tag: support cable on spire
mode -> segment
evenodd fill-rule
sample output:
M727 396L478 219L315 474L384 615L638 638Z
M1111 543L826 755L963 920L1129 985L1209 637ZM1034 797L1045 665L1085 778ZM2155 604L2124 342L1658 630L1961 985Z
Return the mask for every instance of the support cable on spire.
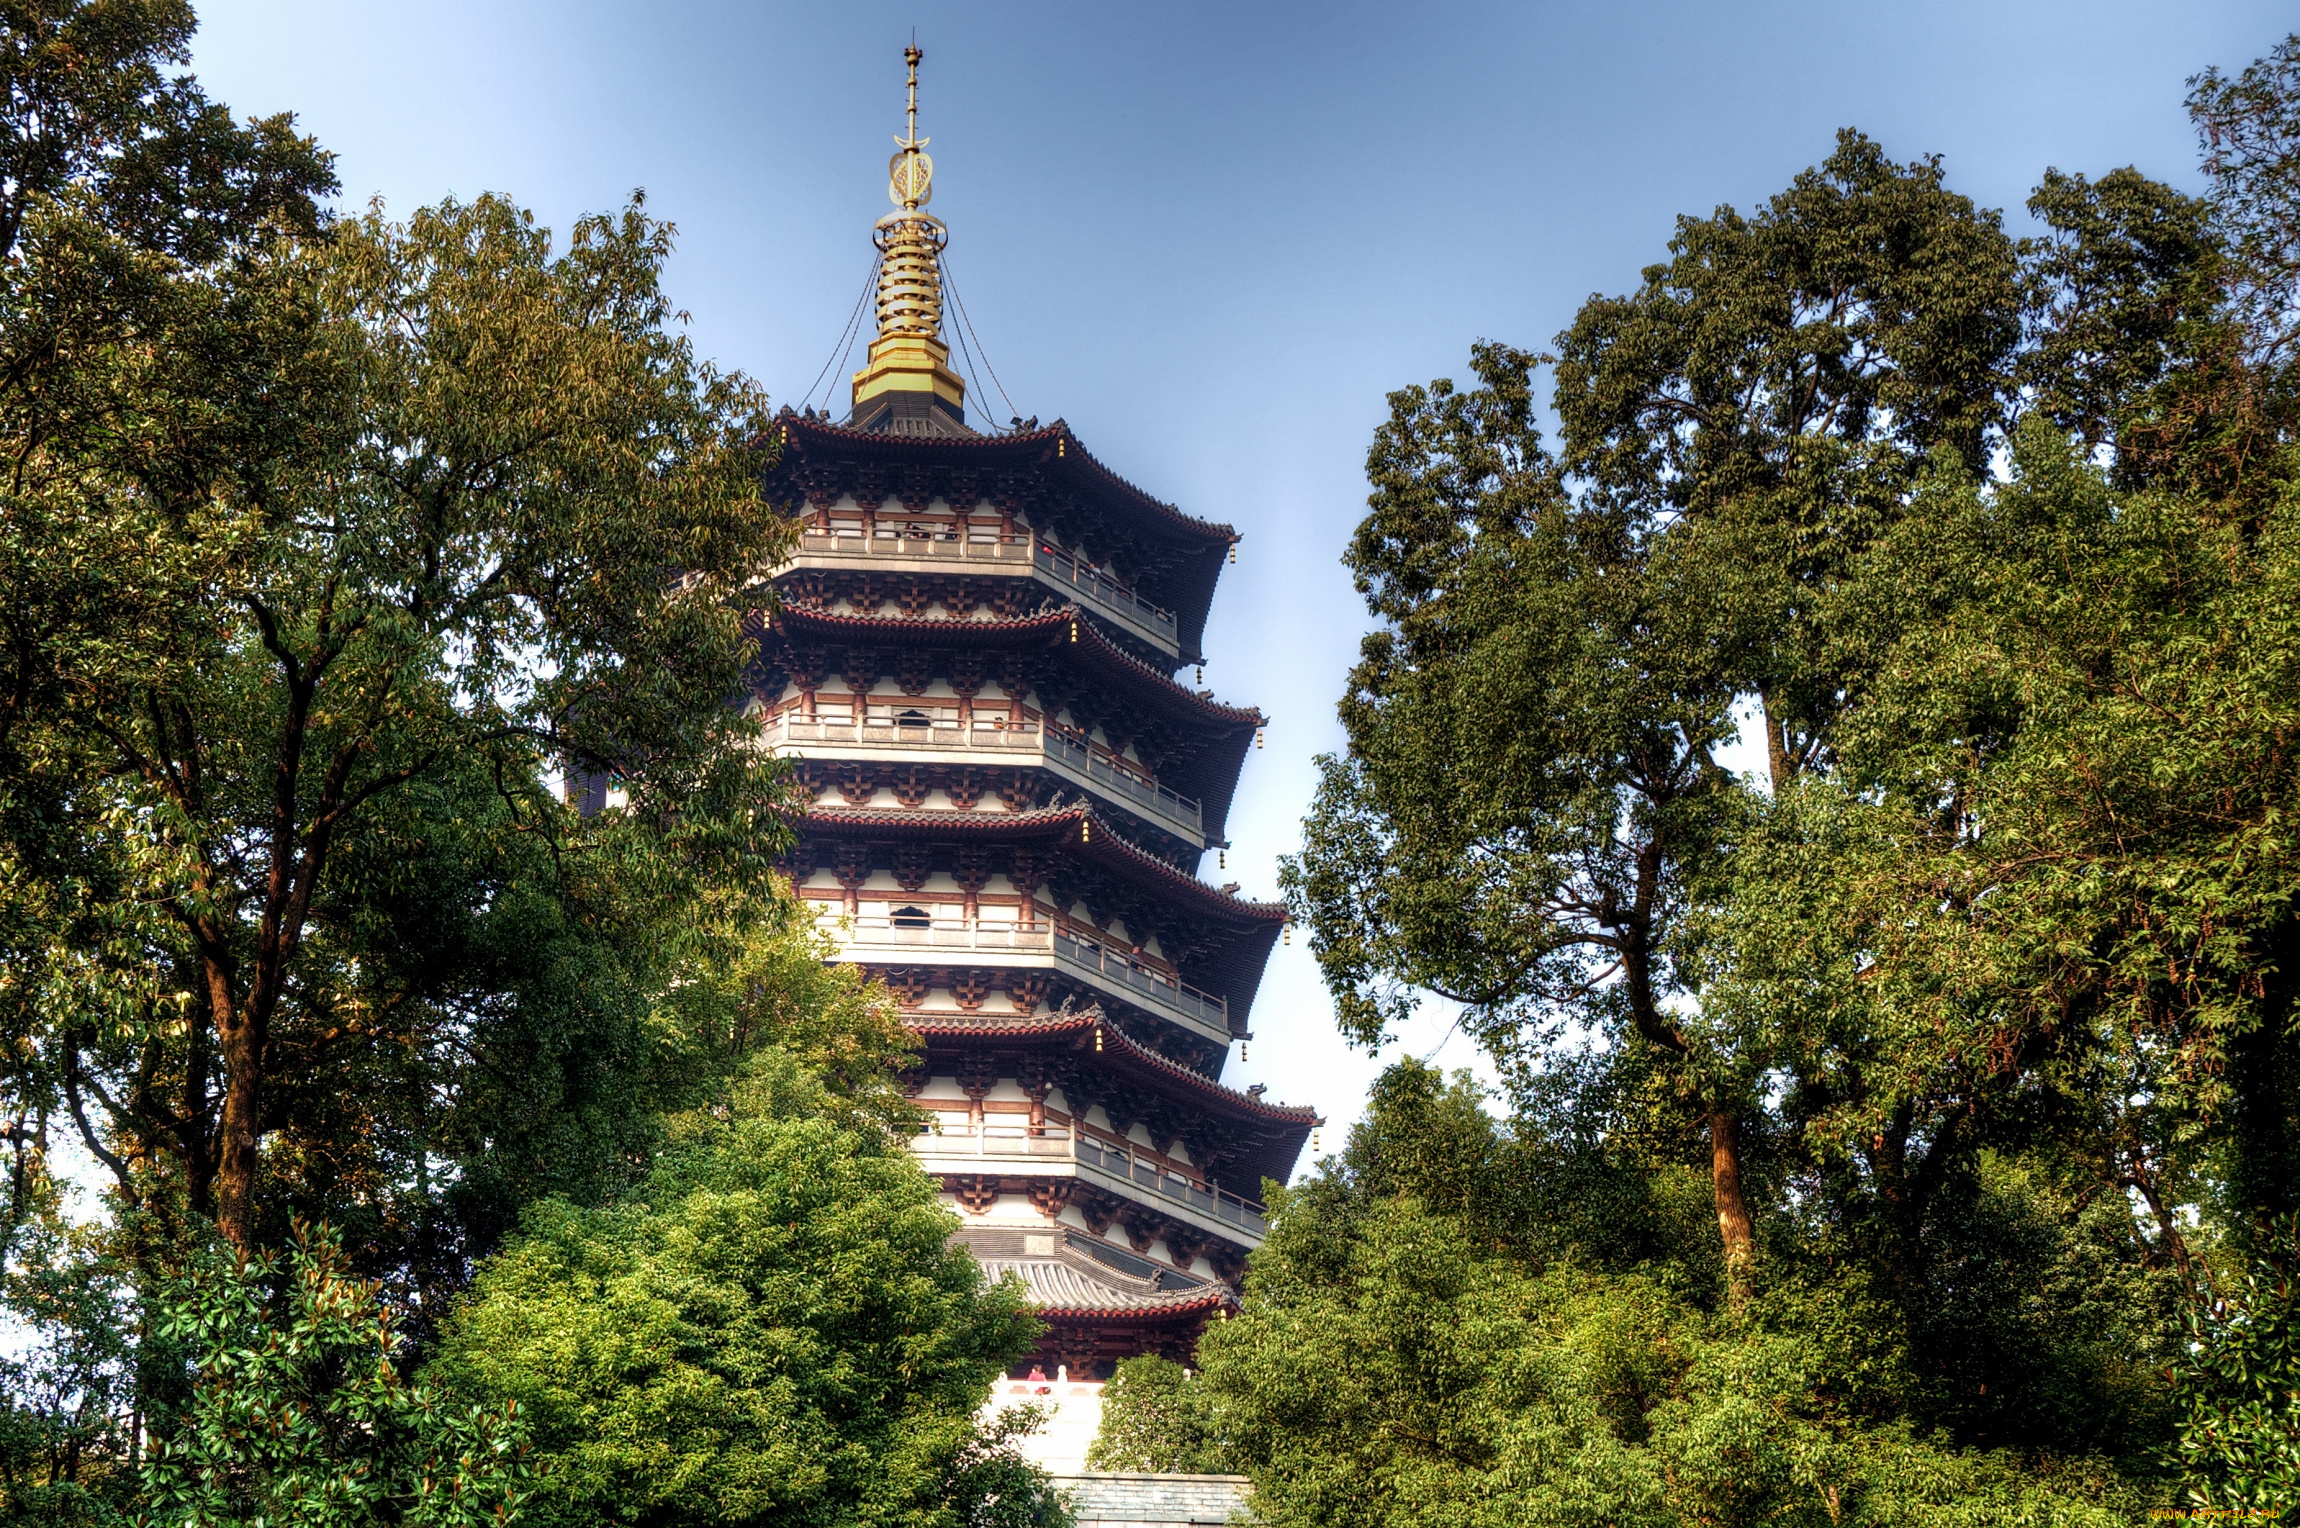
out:
M879 273L879 260L874 256L861 291L829 358L800 401L802 409L809 407L816 391L837 368L841 368L859 332L859 322L877 284Z
M945 254L942 261L943 277L962 322L962 349L964 336L973 336L972 352L981 354L982 364L1013 417L1020 418L1020 414L998 378L977 333L973 329Z

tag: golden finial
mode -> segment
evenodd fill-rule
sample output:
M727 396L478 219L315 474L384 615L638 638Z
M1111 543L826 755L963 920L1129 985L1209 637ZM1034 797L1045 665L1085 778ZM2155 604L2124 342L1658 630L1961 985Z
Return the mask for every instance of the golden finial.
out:
M943 295L940 258L948 233L939 219L921 209L931 200L933 165L916 130L918 69L924 53L914 43L904 50L907 72L907 133L895 139L898 151L889 161L889 196L899 209L878 221L872 236L881 256L876 305L877 331L863 369L853 376L853 424L900 433L964 433L964 384L948 366L949 350L939 337Z
M931 201L932 159L922 151L931 140L919 138L916 133L918 68L924 53L914 44L906 48L904 55L908 69L907 133L895 140L900 151L889 162L889 198L908 213Z

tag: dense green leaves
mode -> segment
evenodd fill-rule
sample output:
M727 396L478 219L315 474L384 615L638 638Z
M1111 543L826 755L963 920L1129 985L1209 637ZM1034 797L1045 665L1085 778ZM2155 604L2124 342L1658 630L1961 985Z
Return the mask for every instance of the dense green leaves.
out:
M1924 1421L1925 1358L1902 1340L1890 1309L1853 1270L1817 1257L1775 1274L1740 1321L1691 1304L1673 1260L1625 1262L1609 1228L1592 1220L1555 1257L1486 1241L1462 1190L1539 1204L1556 1150L1477 1112L1475 1090L1409 1067L1392 1073L1338 1166L1282 1194L1274 1236L1252 1264L1243 1313L1207 1334L1194 1380L1131 1373L1108 1393L1101 1450L1116 1463L1241 1468L1253 1477L1257 1518L1275 1525L1764 1523L1826 1525L1975 1521L2102 1525L2127 1520L2163 1496L2122 1479L2108 1461L2063 1447L2044 1453L1959 1449ZM2007 1319L1971 1333L2024 1388L1988 1402L2008 1422L2063 1398L2054 1389L2132 1333L2099 1342L2082 1239L2063 1235L2015 1181L2001 1180L1982 1196L2001 1222L1967 1247L2034 1246L1970 1280L2012 1298L2043 1276L2026 1318L2038 1328L2018 1354L2000 1351ZM1618 1169L1665 1170L1615 1146ZM1468 1166L1452 1156L1482 1136Z
M532 1210L519 1237L481 1272L469 1304L451 1323L432 1373L467 1393L519 1404L551 1468L528 1520L543 1523L952 1525L1030 1520L1046 1490L1018 1460L987 1458L974 1413L1002 1366L1029 1349L1036 1328L1015 1285L986 1286L970 1254L946 1241L955 1223L896 1137L832 1123L820 1085L777 1051L762 1052L724 1107L689 1117L647 1175L620 1203L588 1211L555 1201Z
M566 1024L556 1055L640 1068L629 1039L598 1046L602 1024L635 1024L669 976L632 932L661 924L716 876L756 890L778 840L771 783L723 702L744 649L727 597L774 559L786 531L759 501L744 448L760 406L747 384L712 373L671 333L657 280L668 232L639 213L583 222L564 253L507 202L488 198L393 224L371 214L316 245L268 249L248 300L282 324L252 407L276 421L168 499L98 456L56 480L51 517L18 519L27 578L66 580L88 559L129 593L126 619L91 591L86 621L33 633L33 702L12 723L12 889L28 945L14 987L38 1086L59 1095L127 1195L214 1213L243 1245L280 1234L284 1206L265 1203L263 1140L315 1126L336 1171L389 1171L336 1153L351 1120L322 1118L345 1068L398 1067L433 1045L441 1065ZM622 771L634 811L586 826L556 796L550 776L562 768ZM328 1185L307 1183L309 1211L333 1214ZM438 1075L405 1086L436 1097Z
M1120 1361L1105 1389L1103 1423L1085 1458L1088 1470L1122 1472L1229 1473L1237 1461L1237 1453L1221 1436L1215 1414L1216 1400L1185 1366L1157 1356L1143 1356Z
M533 1470L523 1422L515 1409L460 1404L401 1377L397 1322L378 1298L378 1285L349 1276L335 1236L300 1231L294 1247L281 1259L210 1251L167 1284L157 1302L154 1338L187 1351L197 1373L190 1399L153 1445L142 1475L150 1521L166 1528L354 1528L387 1523L419 1528L481 1528L507 1520L523 1502Z
M1482 1143L1475 1104L1405 1072L1386 1081L1343 1186L1289 1199L1320 1239L1279 1238L1259 1275L1298 1257L1321 1271L1208 1346L1220 1433L1254 1469L1304 1484L1307 1521L1410 1469L1384 1450L1312 1463L1309 1437L1384 1438L1405 1382L1300 1392L1309 1411L1262 1436L1245 1424L1294 1351L1439 1343L1384 1314L1390 1281L1449 1311L1500 1263L1500 1287L1586 1275L1607 1310L1636 1308L1646 1279L1684 1308L1694 1360L1633 1443L1667 1452L1650 1510L1723 1522L1779 1519L1766 1458L1900 1457L1916 1475L1847 1479L1827 1518L1934 1478L1987 1501L2000 1474L2079 1454L2145 1482L2170 1436L2174 1304L2215 1311L2265 1216L2289 1213L2300 1176L2300 911L2293 748L2300 694L2290 251L2299 91L2291 41L2239 76L2192 81L2211 195L2192 199L2137 173L2047 174L2030 205L2046 232L2016 245L1925 161L1900 167L1858 134L1760 208L1689 220L1631 296L1592 298L1558 342L1555 461L1533 431L1533 358L1489 343L1471 353L1479 386L1401 390L1369 456L1370 510L1347 556L1377 621L1339 709L1347 733L1286 876L1351 1037L1368 1043L1427 993L1454 1001L1513 1089L1512 1129ZM1479 1398L1412 1423L1423 1512L1470 1489L1448 1471L1499 1468L1505 1417L1565 1417L1552 1391ZM2220 1478L2277 1478L2281 1419L2216 1422ZM1743 1498L1689 1496L1704 1429L1744 1440ZM1708 1170L1723 1266L1685 1238L1688 1181ZM1734 735L1763 741L1762 770L1732 778L1715 762ZM1739 1366L1801 1376L1779 1393L1711 1384ZM1741 1404L1824 1433L1732 1433ZM2283 1306L2267 1299L2244 1341L2282 1344ZM1282 1330L1283 1342L1231 1372L1213 1355Z
M2180 1463L2189 1479L2189 1502L2202 1508L2282 1508L2300 1494L2300 1312L2295 1312L2295 1276L2300 1273L2300 1221L2287 1216L2247 1266L2233 1272L2212 1299L2191 1309L2189 1343L2175 1372L2184 1408L2178 1446Z

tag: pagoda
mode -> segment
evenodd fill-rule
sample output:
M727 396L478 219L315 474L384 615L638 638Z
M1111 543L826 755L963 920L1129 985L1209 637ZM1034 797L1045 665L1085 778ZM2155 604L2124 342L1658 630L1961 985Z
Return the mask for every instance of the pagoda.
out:
M1222 850L1235 781L1265 718L1176 681L1197 663L1212 590L1238 536L1153 498L1100 464L1062 422L977 428L942 332L946 227L929 212L933 166L916 131L917 49L910 49L910 128L889 165L893 212L877 224L876 328L845 419L784 410L767 489L802 525L796 553L775 575L776 609L753 620L758 652L748 702L767 746L790 761L807 802L787 869L839 952L892 990L922 1045L910 1084L930 1123L913 1148L963 1222L959 1236L991 1274L1018 1273L1048 1329L1031 1367L1099 1380L1117 1360L1147 1352L1187 1360L1202 1326L1232 1309L1245 1258L1266 1234L1259 1184L1288 1177L1317 1116L1221 1082L1285 912L1198 877L1205 855Z

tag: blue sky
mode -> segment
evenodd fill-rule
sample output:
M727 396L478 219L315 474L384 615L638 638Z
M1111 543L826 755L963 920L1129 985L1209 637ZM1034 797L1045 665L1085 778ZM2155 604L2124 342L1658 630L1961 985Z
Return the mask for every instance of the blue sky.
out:
M1207 632L1207 684L1273 715L1266 749L1249 755L1225 878L1268 896L1309 799L1315 753L1339 744L1332 707L1366 621L1336 557L1363 508L1362 458L1390 388L1462 371L1475 338L1544 346L1589 293L1623 291L1663 252L1676 215L1759 201L1827 153L1839 126L1859 126L1899 159L1939 153L1951 184L2025 227L2020 207L2045 166L2095 174L2124 164L2193 187L2183 80L2207 63L2240 68L2295 24L2289 7L2259 3L1759 3L1295 5L584 3L501 0L207 0L194 64L212 93L241 113L291 110L337 155L347 201L406 211L449 194L509 193L557 229L640 188L681 233L669 283L702 352L795 403L828 359L865 276L902 102L901 49L913 33L926 51L920 104L958 288L1016 412L1066 420L1108 465L1153 493L1245 533ZM1252 1058L1230 1076L1325 1110L1331 1151L1380 1062L1345 1049L1300 940L1278 951L1255 1012ZM1390 1049L1469 1065L1471 1050L1436 1014Z

